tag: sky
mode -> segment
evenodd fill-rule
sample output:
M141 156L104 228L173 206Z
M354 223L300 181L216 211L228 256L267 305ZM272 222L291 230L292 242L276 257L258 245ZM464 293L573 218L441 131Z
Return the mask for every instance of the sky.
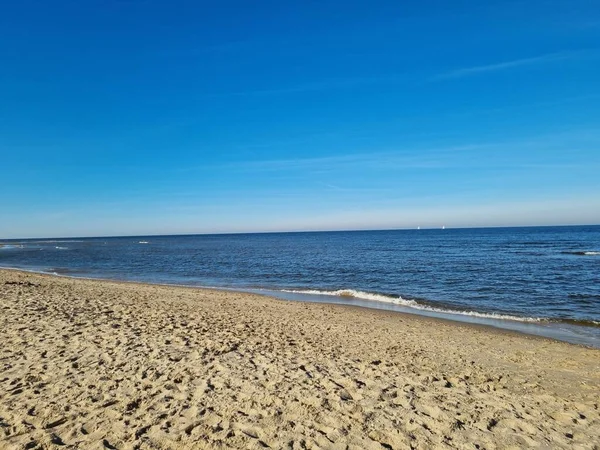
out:
M597 0L462 1L249 1L68 0L42 1L0 1L0 238L237 232L577 224L600 224L600 11Z

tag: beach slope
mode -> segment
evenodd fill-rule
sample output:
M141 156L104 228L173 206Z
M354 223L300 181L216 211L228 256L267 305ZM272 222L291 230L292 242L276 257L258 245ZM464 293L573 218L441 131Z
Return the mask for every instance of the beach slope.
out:
M0 448L184 449L191 448L323 448L341 449L452 448L600 448L600 350L487 328L394 313L341 306L287 302L250 294L174 287L63 278L0 269Z

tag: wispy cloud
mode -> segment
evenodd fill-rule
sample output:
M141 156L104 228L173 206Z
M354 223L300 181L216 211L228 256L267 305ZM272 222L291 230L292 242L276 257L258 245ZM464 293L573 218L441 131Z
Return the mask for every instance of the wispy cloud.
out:
M387 193L394 192L394 190L390 188L372 187L366 187L362 186L358 187L351 187L341 186L337 184L321 182L317 184L324 187L328 190L333 191L340 193Z
M404 147L392 150L379 150L323 156L270 159L239 160L214 164L194 165L176 168L177 172L219 171L223 170L241 173L271 173L288 177L290 172L307 173L321 173L349 171L353 170L388 171L421 170L425 171L461 168L483 168L508 169L542 167L549 168L549 164L571 169L580 167L573 159L577 154L579 147L587 149L599 142L600 136L596 130L579 129L529 137L516 137L508 140L472 143L466 143L462 145ZM523 154L518 158L513 158L511 151L517 148L523 149ZM546 155L541 163L539 159L549 151L554 152L551 162ZM341 190L338 184L329 184L328 188ZM479 157L485 151L487 161L482 161ZM587 162L588 166L599 162L595 160Z
M468 77L486 73L501 71L521 67L545 64L588 56L591 52L584 50L578 50L574 51L570 51L551 53L533 57L510 60L492 64L469 67L457 69L431 77L430 81L437 81L447 79Z
M478 152L490 147L490 144L471 144L434 148L424 149L417 154L411 154L401 151L394 150L378 151L318 157L304 157L284 159L277 159L236 161L214 165L194 166L176 169L180 172L186 172L202 170L229 170L245 172L254 172L310 171L325 172L333 170L356 169L442 169L456 166L455 158L460 154Z
M256 97L299 94L314 92L362 88L390 84L406 83L408 85L474 76L482 74L507 70L521 67L541 65L593 56L599 53L593 49L576 50L550 53L532 57L517 59L484 65L461 68L438 74L419 82L415 81L415 74L406 73L402 74L397 73L379 76L365 76L333 78L266 89L253 89L211 94L211 97Z

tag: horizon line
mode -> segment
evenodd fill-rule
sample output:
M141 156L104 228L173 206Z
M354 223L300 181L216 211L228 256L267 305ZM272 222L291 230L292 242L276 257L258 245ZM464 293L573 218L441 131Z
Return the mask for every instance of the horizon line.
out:
M122 235L75 236L32 237L6 238L0 238L0 246L4 242L10 241L33 240L74 239L128 238L169 237L204 236L252 235L279 234L323 233L358 232L410 231L433 231L489 229L520 228L545 228L568 227L583 227L588 226L595 227L600 226L600 223L566 224L542 225L508 225L470 226L447 226L443 225L436 227L415 227L393 228L368 228L346 229L287 230L275 231L219 232L181 233L167 234L144 234Z

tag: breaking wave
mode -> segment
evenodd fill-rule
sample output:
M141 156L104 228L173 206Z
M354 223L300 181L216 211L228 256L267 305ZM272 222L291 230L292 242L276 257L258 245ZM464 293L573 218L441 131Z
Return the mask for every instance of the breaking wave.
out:
M486 313L474 311L462 310L455 310L447 308L442 308L425 304L412 299L405 299L398 295L388 295L361 291L352 289L330 290L289 290L283 289L282 292L308 295L331 296L346 298L352 298L371 301L389 303L419 310L445 314L450 314L490 319L518 321L519 322L540 322L547 321L547 319L531 317L524 317L495 313Z
M600 256L600 251L564 251L563 254L575 255L580 256Z

